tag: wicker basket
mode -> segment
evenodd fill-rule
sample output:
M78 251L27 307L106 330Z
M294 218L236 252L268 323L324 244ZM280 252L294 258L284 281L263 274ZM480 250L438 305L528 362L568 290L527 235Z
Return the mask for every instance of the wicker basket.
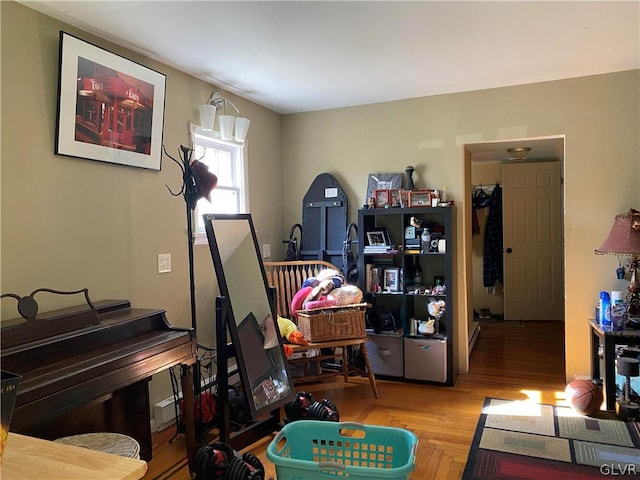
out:
M366 337L365 328L365 306L352 307L335 309L308 310L297 312L298 318L298 328L303 334L305 339L310 342L319 342L355 338L362 338Z

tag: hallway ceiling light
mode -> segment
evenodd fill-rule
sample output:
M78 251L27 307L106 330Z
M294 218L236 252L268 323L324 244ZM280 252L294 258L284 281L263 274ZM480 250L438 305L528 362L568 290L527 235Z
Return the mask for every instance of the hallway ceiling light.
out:
M515 160L525 160L527 157L532 148L530 147L516 147L512 148L506 149L510 156L510 159Z

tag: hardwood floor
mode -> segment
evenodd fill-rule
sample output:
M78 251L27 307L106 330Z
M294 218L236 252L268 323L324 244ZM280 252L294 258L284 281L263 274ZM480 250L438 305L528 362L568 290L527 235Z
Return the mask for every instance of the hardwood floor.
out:
M434 479L456 480L461 478L484 398L488 396L516 400L530 398L538 403L561 403L565 385L564 362L564 324L557 322L525 322L523 326L484 326L472 353L469 373L458 377L454 387L446 387L400 381L378 380L380 399L373 398L367 378L350 378L348 385L339 376L331 382L298 386L298 390L310 391L317 400L327 398L337 406L341 420L410 429L419 439L415 470L411 476L411 480ZM144 480L189 480L184 453L184 439L180 438L169 445L168 440L173 436L174 428L154 434L154 456ZM266 479L275 478L275 466L266 459L265 450L272 438L268 437L244 450L249 451L260 458L266 469Z

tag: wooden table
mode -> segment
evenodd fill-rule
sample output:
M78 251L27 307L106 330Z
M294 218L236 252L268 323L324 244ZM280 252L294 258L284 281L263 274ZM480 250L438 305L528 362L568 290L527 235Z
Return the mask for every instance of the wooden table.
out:
M125 457L27 436L10 432L8 436L1 469L3 477L8 480L77 480L137 480L142 478L148 469L145 461Z
M287 344L294 353L313 349L338 348L342 349L341 353L337 355L333 354L328 356L310 357L302 359L289 359L288 362L294 364L300 362L318 361L317 372L310 377L305 370L305 376L299 379L294 377L294 382L297 380L307 381L312 380L318 380L325 375L320 364L322 360L329 358L341 358L342 362L342 368L340 373L344 378L345 382L348 382L349 372L356 369L349 361L346 347L359 345L364 360L367 374L373 394L377 399L379 396L376 381L370 362L366 345L367 338L346 339L311 343L307 345Z

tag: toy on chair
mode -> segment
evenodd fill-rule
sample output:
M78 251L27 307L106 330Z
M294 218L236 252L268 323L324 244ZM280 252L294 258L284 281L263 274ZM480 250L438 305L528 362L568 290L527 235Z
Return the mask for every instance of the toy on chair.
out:
M281 337L293 344L302 345L308 345L307 341L304 337L302 332L298 330L296 324L290 320L286 318L278 316L278 324ZM283 345L286 357L289 358L293 351L290 345Z

